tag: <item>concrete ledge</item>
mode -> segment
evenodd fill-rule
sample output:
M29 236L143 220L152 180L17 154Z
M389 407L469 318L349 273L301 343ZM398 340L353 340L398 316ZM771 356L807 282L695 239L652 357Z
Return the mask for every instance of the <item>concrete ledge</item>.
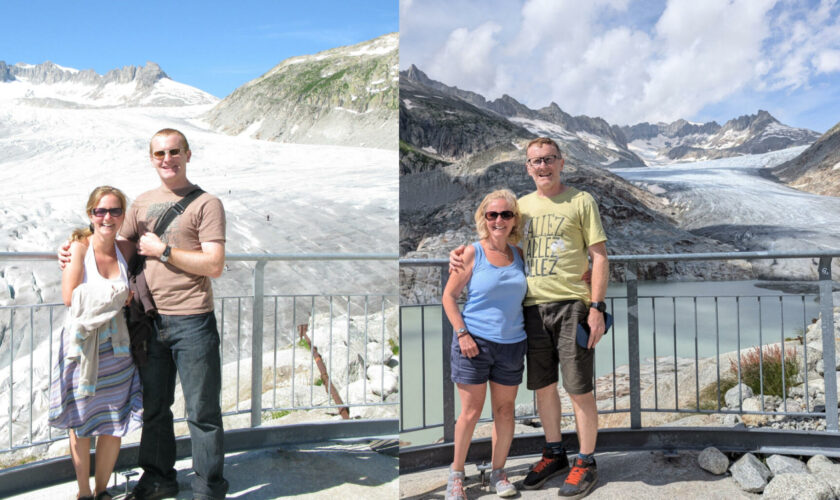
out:
M701 450L712 445L724 452L746 452L770 454L774 453L792 455L813 455L820 454L832 457L840 457L840 433L807 431L782 431L771 429L688 427L658 427L643 429L606 429L599 431L596 452L641 451L676 451ZM400 449L400 473L407 473L447 465L452 461L453 443L442 443L433 445L408 447ZM515 436L509 455L513 457L540 453L545 441L542 433ZM472 440L467 458L468 463L491 457L491 438ZM579 450L576 433L563 433L563 441L570 453Z
M285 444L296 444L353 438L394 435L398 434L398 421L394 419L380 419L376 420L359 420L316 422L291 425L238 429L225 431L225 453L258 449ZM0 470L0 498L42 487L74 480L75 473L70 457L66 456L31 463ZM139 443L122 447L114 470L136 467L138 463ZM178 459L189 457L191 453L191 441L189 437L176 438L176 454ZM91 474L94 473L94 455L91 454Z

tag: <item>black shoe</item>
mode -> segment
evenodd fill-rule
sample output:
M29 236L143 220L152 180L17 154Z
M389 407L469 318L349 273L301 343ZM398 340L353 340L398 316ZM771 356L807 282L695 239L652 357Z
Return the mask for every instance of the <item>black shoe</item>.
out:
M554 454L547 448L543 448L543 454L541 460L533 466L528 474L522 483L522 488L527 489L538 489L548 480L553 477L563 473L569 470L569 462L565 452Z
M576 458L574 465L564 483L558 491L559 496L570 499L577 499L585 497L590 491L597 481L597 468L594 459L590 462L585 462L580 458Z
M179 490L177 482L169 483L162 483L155 481L151 481L144 483L141 480L125 498L125 500L158 500L166 498L174 498L177 494Z

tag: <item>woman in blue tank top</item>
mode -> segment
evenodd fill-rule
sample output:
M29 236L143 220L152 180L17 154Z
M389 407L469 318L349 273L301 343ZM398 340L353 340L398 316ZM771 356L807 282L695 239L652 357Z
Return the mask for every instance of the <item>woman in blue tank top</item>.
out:
M516 495L516 489L506 478L504 467L514 432L514 407L517 390L522 380L526 342L522 304L527 288L521 251L516 245L522 237L522 223L515 195L509 190L497 190L486 196L475 213L476 228L480 239L466 248L463 255L465 271L451 274L443 294L442 301L444 309L455 331L450 354L452 379L457 385L461 403L461 411L455 426L454 457L447 486L446 498L455 500L466 499L463 487L465 459L475 426L481 414L489 381L494 418L492 440L492 469L490 481L499 496L506 497ZM457 300L466 286L467 300L462 311L458 308Z

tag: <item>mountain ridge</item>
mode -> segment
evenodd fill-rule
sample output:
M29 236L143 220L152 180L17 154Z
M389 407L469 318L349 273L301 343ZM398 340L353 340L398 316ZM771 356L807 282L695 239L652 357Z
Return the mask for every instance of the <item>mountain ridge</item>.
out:
M345 145L397 149L397 133L393 125L397 123L398 103L398 33L392 33L354 45L334 48L310 55L298 56L284 60L259 77L244 84L206 113L203 118L216 130L232 135L244 134L254 138L284 142Z
M49 107L90 107L149 106L173 106L211 104L219 100L206 92L171 79L158 64L150 61L144 66L127 66L117 69L113 69L102 75L91 69L80 70L61 66L49 61L39 64L17 63L11 66L0 60L0 91L34 105Z

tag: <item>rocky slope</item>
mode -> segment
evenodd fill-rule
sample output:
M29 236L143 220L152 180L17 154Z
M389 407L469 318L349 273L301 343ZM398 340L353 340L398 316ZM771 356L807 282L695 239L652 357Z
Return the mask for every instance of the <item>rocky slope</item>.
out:
M83 107L150 106L176 106L210 104L217 102L217 98L196 88L173 81L155 62L148 62L144 67L128 66L110 71L102 76L90 69L80 70L60 66L48 61L37 65L20 63L10 66L0 60L0 81L3 85L2 93L25 101L31 105L74 108Z
M536 134L482 105L476 94L458 94L441 85L433 85L403 72L400 83L400 251L405 258L445 258L453 247L475 240L475 231L472 216L482 197L491 190L506 187L520 196L534 190L534 184L526 172L524 147ZM598 202L609 241L608 249L611 254L628 254L729 251L735 249L712 239L695 235L678 228L672 217L679 211L666 200L636 187L602 168L598 155L586 155L582 148L569 153L563 182L591 193ZM696 263L644 265L640 272L642 279L735 277L747 275L746 268ZM437 271L429 268L403 268L401 272L402 299L409 302L435 301L439 299ZM621 280L623 271L614 265L612 279ZM561 137L561 147L568 147L569 137Z
M721 127L716 121L697 125L681 119L671 123L650 124L646 122L630 126L620 127L632 149L649 161L668 162L675 160L703 160L751 154L758 154L813 143L820 135L812 130L790 127L782 124L766 111L760 110L754 115L745 115L728 121Z
M312 55L293 57L282 62L260 77L238 88L204 116L214 129L233 135L243 134L254 138L284 142L360 146L393 149L397 149L397 134L395 125L397 120L398 34L392 33L360 44L328 50Z
M772 174L779 180L786 183L794 188L818 194L830 196L840 196L840 123L838 123L801 154L795 158L773 169Z
M413 64L409 69L401 73L400 87L401 97L418 95L416 86L433 92L437 101L438 114L451 112L466 105L485 113L491 121L504 123L506 127L517 126L527 130L526 137L551 136L559 143L566 156L592 164L612 167L643 166L642 160L628 149L627 142L621 129L610 125L601 118L591 118L583 115L574 117L566 113L555 103L535 111L506 95L493 101L488 101L482 96L473 92L449 86L431 79ZM439 154L445 154L452 152L438 149ZM427 100L427 107L432 108L431 103ZM401 131L403 125L401 112ZM479 124L470 124L474 127Z

